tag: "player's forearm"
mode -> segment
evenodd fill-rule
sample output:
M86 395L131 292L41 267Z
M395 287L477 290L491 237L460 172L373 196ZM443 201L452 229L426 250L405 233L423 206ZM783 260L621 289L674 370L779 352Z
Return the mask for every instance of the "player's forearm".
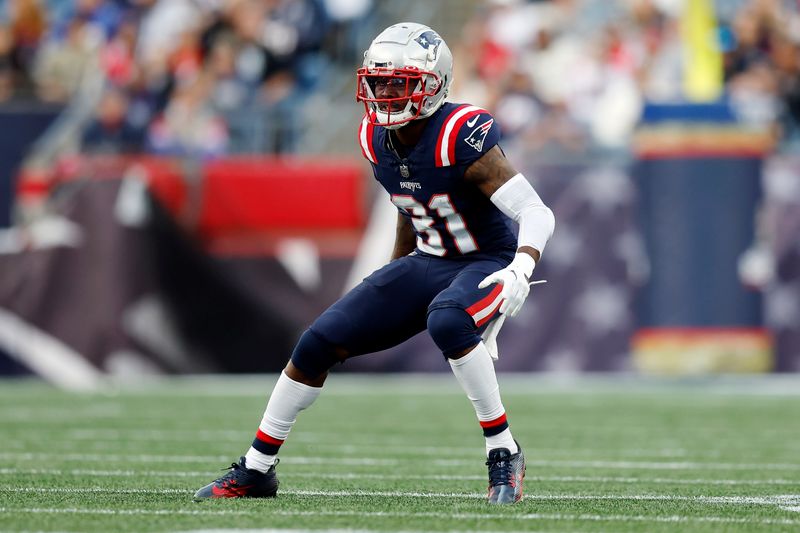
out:
M391 259L396 259L404 256L409 254L414 250L416 245L415 238L410 238L410 239L405 236L401 238L399 234L395 242L395 245L393 250Z
M517 253L525 253L531 256L537 264L539 262L541 255L540 251L536 249L531 246L526 245L522 245L517 249Z
M393 260L411 253L416 248L416 236L411 225L406 218L401 215L398 215L398 220L395 243L391 258Z

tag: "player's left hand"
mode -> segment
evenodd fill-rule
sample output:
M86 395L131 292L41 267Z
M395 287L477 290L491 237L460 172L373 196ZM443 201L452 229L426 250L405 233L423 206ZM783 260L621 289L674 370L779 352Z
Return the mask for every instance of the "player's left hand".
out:
M503 286L501 294L503 301L498 312L512 317L516 316L519 312L530 291L529 281L536 263L534 259L529 254L521 252L516 254L514 260L506 267L489 275L479 283L478 288L485 288L494 283L498 283Z

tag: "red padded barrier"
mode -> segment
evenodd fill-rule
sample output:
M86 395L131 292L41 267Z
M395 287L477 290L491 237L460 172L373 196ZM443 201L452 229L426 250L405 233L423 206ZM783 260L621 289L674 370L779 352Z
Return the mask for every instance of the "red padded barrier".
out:
M229 232L287 228L306 229L336 229L361 227L364 223L364 187L361 167L351 160L287 158L242 157L213 161L206 164L199 230L204 237L211 238Z
M346 256L354 253L365 224L366 187L363 166L353 159L258 156L233 157L203 162L186 161L176 158L141 155L80 155L62 158L54 168L42 176L21 174L18 196L44 198L57 184L78 179L118 180L132 173L147 183L153 193L184 228L200 237L210 251L226 255L272 255L277 243L290 236L314 239L323 255Z

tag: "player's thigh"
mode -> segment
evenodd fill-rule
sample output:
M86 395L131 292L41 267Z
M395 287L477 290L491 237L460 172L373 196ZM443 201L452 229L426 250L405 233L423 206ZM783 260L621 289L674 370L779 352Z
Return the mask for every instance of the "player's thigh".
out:
M437 294L429 306L429 311L444 307L456 307L465 310L470 317L478 330L482 331L492 319L496 318L501 302L500 294L502 286L495 284L483 289L478 288L479 283L487 276L507 266L507 261L500 259L487 259L473 262L461 270L447 287Z
M425 329L427 306L438 291L425 285L425 259L411 256L397 259L373 273L324 312L312 325L310 329L333 345L344 349L349 357L377 351L396 345Z

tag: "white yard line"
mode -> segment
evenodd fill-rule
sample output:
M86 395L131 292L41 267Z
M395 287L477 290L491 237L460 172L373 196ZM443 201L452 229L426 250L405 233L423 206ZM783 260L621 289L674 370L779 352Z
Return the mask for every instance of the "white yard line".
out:
M769 478L765 479L746 479L670 478L595 476L539 476L528 474L527 478L528 482L606 483L622 483L626 484L643 483L678 485L720 485L724 486L751 485L787 485L800 487L800 479ZM108 477L153 477L212 478L218 476L222 471L176 471L154 470L109 470L87 469L46 469L0 468L0 475L62 475ZM351 480L365 479L380 480L481 481L486 480L486 475L439 475L435 474L425 475L403 474L294 472L283 473L280 479L309 478Z
M37 461L53 459L63 461L138 462L167 463L231 463L233 458L228 456L170 455L148 454L85 454L73 453L61 454L18 452L1 452L0 460L33 460ZM409 462L396 459L375 458L319 457L297 456L292 458L291 462L298 464L332 464L350 466L395 466ZM475 461L462 461L462 464L475 464Z
M112 448L120 442L147 442L158 441L183 442L194 439L230 442L247 443L252 436L249 430L222 429L216 430L193 429L159 430L73 428L60 432L59 441L62 445L74 447L85 447L88 441L103 448ZM377 446L387 453L407 454L409 450L408 446L395 445L396 439L361 437L358 444L352 444L351 441L343 442L341 434L325 432L303 432L292 437L292 442L318 445L324 442L324 449L331 450L341 454L358 454L369 453ZM689 460L696 458L701 460L719 456L721 452L705 447L697 451L684 448L665 447L656 446L648 448L633 448L615 449L615 453L627 458L669 458ZM584 458L591 458L599 455L597 448L554 448L526 447L526 454L532 457L541 457L566 456ZM413 449L413 454L441 456L443 448L451 455L463 455L467 457L473 457L482 450L482 446L456 446L440 444L417 445ZM800 445L788 438L779 448L791 452L800 452ZM17 448L26 450L26 443L19 440ZM727 447L729 451L738 449Z
M800 470L800 463L737 463L706 461L663 461L577 460L544 460L530 459L526 461L528 466L571 468L590 468L664 470L693 470L702 469L725 470L767 470L796 471ZM136 454L105 454L1 452L0 460L41 460L117 462L196 463L230 462L232 458L227 456ZM285 459L286 464L324 464L354 466L399 466L422 461L435 466L474 466L477 461L470 459L441 459L437 460L408 458L403 459L364 457L291 456Z
M800 470L800 463L734 463L706 461L676 461L664 462L642 461L594 460L579 461L545 460L526 460L526 465L531 466L543 466L579 468L642 469L667 470L694 470L698 469L741 470Z
M625 522L744 524L800 526L800 519L765 518L740 518L716 516L685 516L677 515L665 516L550 513L504 514L476 513L451 513L399 511L395 512L371 511L310 511L269 509L270 515L287 516L367 517L414 518L431 518L455 520L477 520L554 521ZM20 508L0 507L0 513L49 514L87 514L120 516L137 515L239 516L245 515L264 516L264 509L250 511L245 509L218 510L154 509L99 509L77 508L44 508L40 507Z
M73 428L60 432L59 439L61 443L75 441L80 445L84 445L86 441L140 441L147 442L155 440L185 442L192 439L203 439L228 442L245 442L252 437L252 431L227 429L213 430L186 429L176 430L157 430ZM463 454L468 455L478 453L483 449L483 445L469 446L458 446L438 444L407 446L392 444L397 439L360 437L358 445L345 440L340 433L316 432L304 432L292 436L292 442L320 445L324 442L324 447L342 453L361 453L372 450L377 446L386 451L408 452L412 450L415 454L441 455L445 449L448 454ZM684 457L690 454L689 450L682 448L637 448L615 449L620 455L629 456ZM526 452L551 454L556 453L564 454L597 455L597 448L574 449L554 448L526 448ZM707 454L708 450L702 452Z
M44 405L40 407L25 406L21 405L11 408L0 409L0 422L12 422L29 421L38 425L44 422L61 422L73 420L82 420L82 423L87 423L86 419L100 419L111 418L116 419L123 416L124 410L119 404L105 403L79 408L66 409L55 407L51 405Z
M219 442L244 443L249 442L250 432L236 431L197 431L127 430L123 431L111 430L78 430L66 430L59 438L60 448L64 451L77 448L82 450L93 449L121 449L120 443L133 443L158 441L185 442L196 439ZM441 456L445 449L450 456L469 458L477 457L483 450L483 446L415 446L412 450L406 446L387 444L385 439L381 441L375 439L357 444L341 444L331 441L327 437L302 435L291 442L314 443L318 448L332 451L338 454L359 455L372 452L378 446L383 452L404 456L412 452L416 455L433 456ZM719 457L720 451L707 448L695 452L684 448L668 448L642 448L614 449L615 453L622 457L638 459L681 459L689 461L702 461ZM526 454L531 457L546 457L550 460L557 460L565 457L589 460L603 454L595 448L574 449L570 448L540 448L526 447ZM22 440L7 444L6 450L18 449L23 450L29 449L29 443ZM779 448L789 452L800 451L800 444L787 442ZM319 446L319 442L325 442L325 446ZM735 448L727 448L727 451L735 451Z
M607 494L594 495L578 494L530 494L525 496L526 500L545 501L680 501L709 504L758 505L793 506L800 505L800 495L744 496L693 496L638 494L625 494L621 495ZM280 494L301 496L340 497L432 498L469 499L484 499L486 494L480 493L446 492L390 491L345 490L290 490L282 490ZM90 493L115 494L192 494L192 490L180 489L150 489L128 488L86 487L79 488L71 487L58 488L50 487L14 487L0 489L4 491L19 493L85 494Z

